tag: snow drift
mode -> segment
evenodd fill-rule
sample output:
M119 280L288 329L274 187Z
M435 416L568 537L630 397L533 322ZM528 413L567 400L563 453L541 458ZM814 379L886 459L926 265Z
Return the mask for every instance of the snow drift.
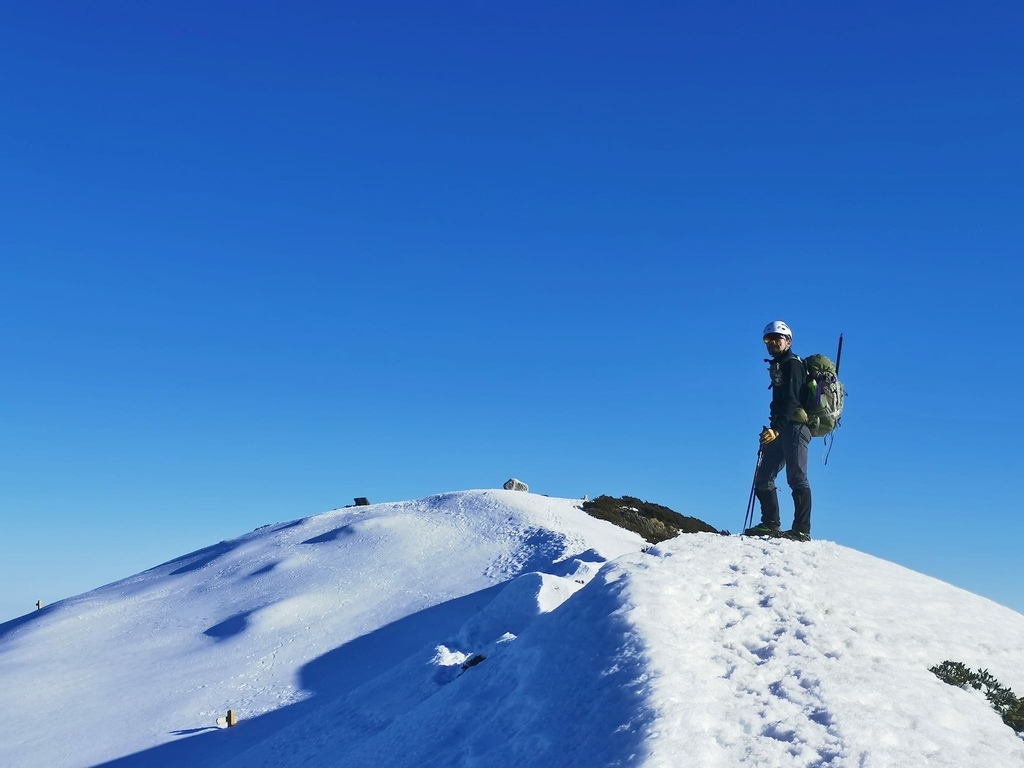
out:
M345 509L256 530L0 626L0 765L22 768L340 766L894 766L1019 766L1024 764L1024 741L1005 725L980 694L944 685L927 668L948 658L990 670L1002 683L1024 695L1024 616L939 581L828 542L763 541L704 534L685 535L649 549L639 536L585 515L574 501L506 491L472 491L407 502ZM236 728L218 729L215 721L230 708L241 718Z

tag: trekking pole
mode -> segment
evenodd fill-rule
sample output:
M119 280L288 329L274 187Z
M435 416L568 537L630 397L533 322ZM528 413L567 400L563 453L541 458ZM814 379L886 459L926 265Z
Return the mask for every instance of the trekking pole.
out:
M745 531L753 526L753 516L756 481L756 476L762 460L763 451L763 447L759 447L755 467L753 480L748 503L743 531Z
M836 358L836 376L838 377L839 370L841 359L842 350L843 344L843 333L841 333L839 338L837 355Z

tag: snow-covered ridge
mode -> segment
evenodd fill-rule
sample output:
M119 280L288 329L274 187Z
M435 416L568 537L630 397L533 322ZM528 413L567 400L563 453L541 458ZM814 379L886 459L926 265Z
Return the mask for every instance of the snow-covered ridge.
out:
M0 626L0 765L48 768L107 766L289 766L852 765L1020 766L1024 744L979 696L941 683L927 669L948 658L987 668L1004 684L1024 695L1024 616L941 582L828 542L802 544L700 534L682 536L648 550L640 537L582 513L577 502L508 491L468 491L407 502L348 508L262 528ZM220 731L214 723L230 707L241 717L239 727Z

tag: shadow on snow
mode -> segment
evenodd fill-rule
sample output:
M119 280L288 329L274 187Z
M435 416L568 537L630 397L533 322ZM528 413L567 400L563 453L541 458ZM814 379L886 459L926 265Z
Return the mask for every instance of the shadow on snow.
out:
M437 640L453 636L467 619L487 604L504 585L502 584L421 611L351 641L309 662L301 668L299 675L302 687L313 695L302 701L256 717L244 719L234 728L201 733L206 723L170 723L175 729L168 732L178 735L196 734L191 737L169 742L141 752L99 764L96 768L149 768L179 766L198 768L218 765L259 743L289 724L308 715L325 702L343 696ZM233 635L245 618L242 614L231 618L214 628L217 639L223 641ZM224 702L226 711L231 702Z
M551 681L547 668L524 669L527 687L537 686L538 695L562 699L561 695L582 687L590 691L589 699L594 708L567 728L565 720L539 713L529 726L546 746L545 752L586 759L590 766L635 766L644 754L642 724L651 720L644 691L636 689L635 681L644 678L643 653L622 653L625 646L636 646L612 588L571 609L574 598L562 607L570 609L569 625L581 634L567 637L551 613L540 616L537 641L555 672ZM207 722L164 723L171 735L186 737L96 765L91 768L147 768L188 765L192 768L214 768L265 741L286 727L317 713L324 704L338 700L413 656L457 636L468 620L482 610L511 582L504 583L425 609L353 640L305 664L299 671L300 683L310 698L265 714L241 720L235 728L220 729ZM497 659L494 679L480 677L472 681L483 706L494 705L518 685L516 661L503 654ZM229 641L247 619L238 615L207 631L220 642ZM586 552L578 559L600 561L596 552ZM492 712L499 722L491 726L501 730L501 710ZM548 704L556 711L562 702L556 699ZM625 729L621 723L639 724ZM593 583L575 596L589 591Z

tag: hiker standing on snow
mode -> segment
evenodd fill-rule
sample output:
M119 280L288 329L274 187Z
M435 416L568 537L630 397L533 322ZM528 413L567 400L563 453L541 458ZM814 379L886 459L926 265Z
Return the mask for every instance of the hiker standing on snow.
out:
M770 409L770 425L760 433L761 458L754 480L755 493L761 508L761 523L744 531L745 535L783 537L800 541L810 541L811 493L807 475L808 454L811 432L806 424L808 417L801 405L801 394L806 383L806 375L802 361L792 350L792 332L784 321L774 321L764 328L763 338L770 356L769 365L772 394ZM784 466L794 502L794 520L792 528L783 534L780 529L780 512L775 479Z

